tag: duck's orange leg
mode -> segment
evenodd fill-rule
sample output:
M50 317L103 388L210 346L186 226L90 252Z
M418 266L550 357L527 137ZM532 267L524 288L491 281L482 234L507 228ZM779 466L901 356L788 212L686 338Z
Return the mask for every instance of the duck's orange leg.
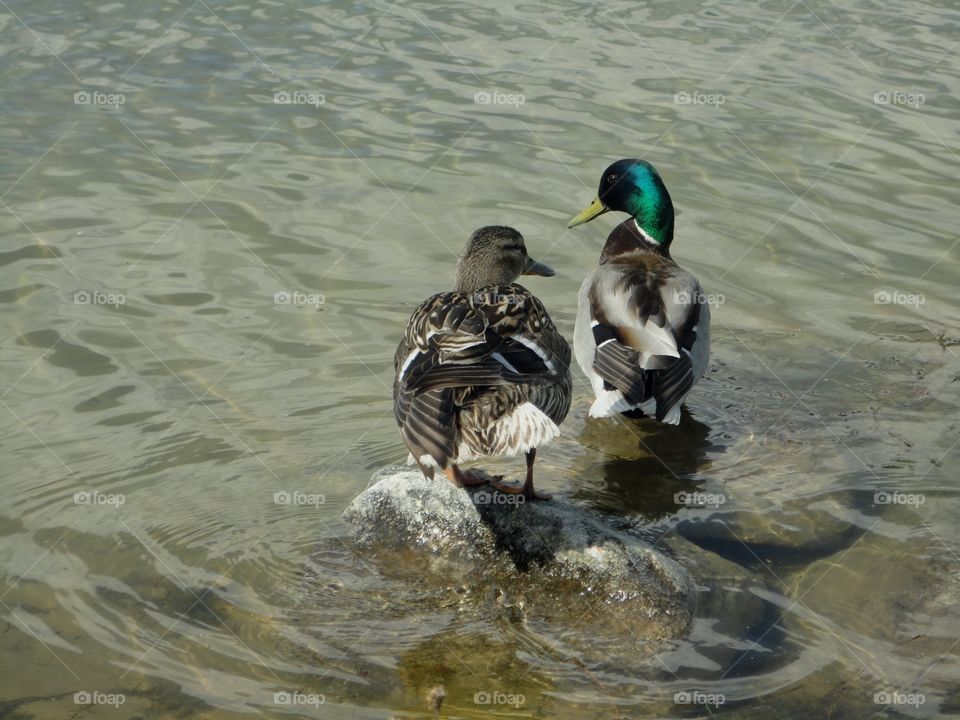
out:
M536 448L533 448L526 453L526 464L527 468L526 477L522 492L527 499L534 500L550 500L552 495L545 493L539 493L535 491L533 480L533 468L536 456Z

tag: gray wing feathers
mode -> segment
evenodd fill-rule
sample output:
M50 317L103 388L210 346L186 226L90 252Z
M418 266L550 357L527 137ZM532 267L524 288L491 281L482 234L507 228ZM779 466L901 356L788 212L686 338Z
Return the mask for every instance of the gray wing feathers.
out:
M704 297L697 280L675 265L658 257L645 257L623 262L610 262L598 269L587 294L589 304L595 350L592 366L607 390L618 389L631 404L638 405L652 399L656 400L656 416L659 421L687 394L702 372L701 368L695 369L691 352L698 338L698 329Z

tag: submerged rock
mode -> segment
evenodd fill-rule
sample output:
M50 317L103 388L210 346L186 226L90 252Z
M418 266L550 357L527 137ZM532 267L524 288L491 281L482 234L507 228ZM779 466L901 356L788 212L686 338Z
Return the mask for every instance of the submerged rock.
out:
M356 541L362 547L404 551L414 547L443 566L466 566L476 586L493 583L526 616L549 622L587 622L601 635L621 638L626 632L641 640L676 638L687 630L692 616L694 586L683 567L642 540L613 529L563 500L524 502L522 497L499 493L486 486L460 490L444 479L427 480L419 471L399 466L386 468L374 476L374 483L346 508L344 518L357 528Z
M677 525L678 534L706 550L737 561L755 570L762 570L766 564L775 563L778 568L798 568L832 555L854 544L864 532L854 522L856 514L848 497L838 493L839 497L828 497L814 501L808 498L788 501L778 505L775 512L760 512L733 508L715 511L705 518L684 518Z

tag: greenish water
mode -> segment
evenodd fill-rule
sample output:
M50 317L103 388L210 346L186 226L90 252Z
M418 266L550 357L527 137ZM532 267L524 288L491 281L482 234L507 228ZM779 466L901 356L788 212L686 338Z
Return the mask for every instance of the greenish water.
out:
M0 6L0 233L2 507L0 519L0 718L278 716L373 718L428 716L424 692L443 683L448 717L649 718L847 718L944 717L960 712L957 450L960 324L957 314L958 11L948 3L713 3L545 2L476 7L469 3L64 3L15 1ZM499 611L496 598L447 603L444 582L355 553L339 515L377 468L406 457L390 411L391 355L413 305L449 284L456 254L472 228L489 223L513 224L559 276L529 282L569 337L579 281L595 263L612 216L568 232L565 221L587 203L608 161L641 155L659 167L679 211L674 255L713 295L713 363L678 429L588 420L589 387L577 371L574 405L561 440L540 453L538 486L638 531L688 564L699 585L697 619L688 638L651 653L637 637L591 647L591 628L530 625ZM695 490L723 497L717 508L683 508L674 495ZM295 705L274 694L301 692Z

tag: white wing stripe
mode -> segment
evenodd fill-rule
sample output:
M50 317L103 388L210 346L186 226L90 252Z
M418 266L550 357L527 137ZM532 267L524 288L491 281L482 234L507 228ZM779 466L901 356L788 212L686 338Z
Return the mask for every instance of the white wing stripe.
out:
M490 356L506 368L516 374L520 372L499 353L494 353Z
M554 362L547 352L540 347L536 342L519 334L511 336L512 339L517 341L532 351L544 362L548 369L552 374L556 374L557 370Z
M419 349L414 349L407 357L401 367L399 375L397 380L403 380L407 370L412 363L420 353Z

